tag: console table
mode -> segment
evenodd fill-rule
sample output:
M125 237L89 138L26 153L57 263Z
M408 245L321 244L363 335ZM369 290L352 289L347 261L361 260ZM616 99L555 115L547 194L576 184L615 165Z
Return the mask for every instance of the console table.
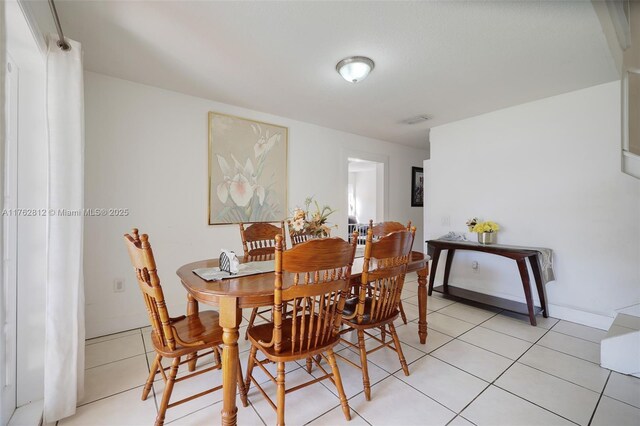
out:
M438 292L458 298L467 299L517 312L522 311L523 304L509 300L454 287L448 285L451 266L456 250L464 250L488 253L505 257L515 260L519 271L526 300L526 310L529 316L531 325L537 325L535 315L541 311L544 317L548 317L548 310L545 285L548 281L554 280L550 249L493 244L487 245L465 241L428 240L428 252L432 259L432 264L427 294L431 295L434 289L434 282L440 256L442 250L448 250L445 266L443 284L435 289ZM527 258L530 263L540 300L541 309L537 309L534 305L531 288L529 275L526 263Z

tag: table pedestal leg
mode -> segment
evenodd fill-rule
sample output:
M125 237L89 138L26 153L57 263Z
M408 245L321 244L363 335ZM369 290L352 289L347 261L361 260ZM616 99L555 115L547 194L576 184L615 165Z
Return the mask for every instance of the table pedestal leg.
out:
M237 424L236 392L238 381L238 365L239 361L238 338L239 336L238 327L241 321L241 311L238 307L236 298L226 298L221 300L220 307L220 324L223 329L223 344L222 365L223 387L223 405L221 414L223 426L231 426Z
M198 314L199 310L198 302L191 294L187 294L187 316ZM191 372L195 371L196 367L197 358L196 357L196 352L187 356L188 364L188 370Z
M418 331L420 343L425 345L428 333L427 328L427 286L428 262L424 268L417 271L418 279L418 294L419 312Z

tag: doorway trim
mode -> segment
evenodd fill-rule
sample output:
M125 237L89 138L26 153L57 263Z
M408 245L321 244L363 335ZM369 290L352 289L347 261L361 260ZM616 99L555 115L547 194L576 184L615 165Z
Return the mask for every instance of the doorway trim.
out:
M378 188L382 187L383 207L383 217L385 221L389 216L389 156L382 154L369 152L365 151L342 148L340 154L340 170L342 194L338 212L339 218L339 224L338 231L343 238L347 237L348 209L348 165L350 157L378 163L382 163L384 168L383 174L382 185L377 185Z
M0 337L2 341L0 359L0 363L3 370L0 381L1 409L0 423L9 421L17 405L17 214L2 214L2 260L1 264L3 301L4 306L0 306ZM5 143L3 147L2 170L2 209L9 211L17 208L17 189L18 145L17 141L18 109L18 89L19 69L7 51L6 63L1 65L6 67L5 96Z

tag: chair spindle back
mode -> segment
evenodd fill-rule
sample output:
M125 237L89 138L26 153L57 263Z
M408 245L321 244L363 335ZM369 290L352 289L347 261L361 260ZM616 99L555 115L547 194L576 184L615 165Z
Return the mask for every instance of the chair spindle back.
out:
M146 233L139 236L138 229L134 228L131 234L124 234L125 242L148 313L150 322L153 329L162 344L171 350L175 350L176 346L176 342L173 329L170 322L170 317L166 305L163 292L157 272L154 256Z
M409 230L405 229L393 232L374 241L373 229L369 228L366 241L363 268L357 312L357 322L362 324L366 313L372 323L383 321L398 313L407 266L410 259L416 229L414 227ZM371 304L367 307L365 302L368 295L371 299Z
M239 223L243 247L244 256L256 256L274 253L276 244L275 239L277 235L281 235L284 239L284 222L282 221L278 227L270 223L262 222L254 223L245 228L243 223Z
M369 222L369 227L373 232L374 240L378 239L392 232L411 229L411 222L410 220L406 226L398 222L394 221L390 221L374 224L371 218Z
M292 246L293 247L294 247L299 244L307 241L314 238L313 237L313 236L307 233L293 234L292 232L290 235Z
M357 233L354 233L354 243L348 243L340 238L313 239L284 252L282 237L276 236L274 315L273 343L277 353L281 352L285 342L290 345L290 354L305 352L326 344L338 335L356 247ZM291 315L286 315L293 325L285 330L282 326L284 321L284 309L287 304L292 307ZM286 279L288 288L283 288Z

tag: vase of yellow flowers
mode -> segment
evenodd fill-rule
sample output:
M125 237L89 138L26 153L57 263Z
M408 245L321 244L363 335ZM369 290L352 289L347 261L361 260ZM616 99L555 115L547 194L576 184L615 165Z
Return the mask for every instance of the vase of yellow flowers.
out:
M478 235L478 242L481 244L492 244L496 243L497 239L497 233L500 228L498 224L494 222L490 221L484 221L476 224L473 228L473 232L476 232Z
M474 217L467 220L466 225L468 227L468 231L470 232L474 232L473 229L478 222L478 218L476 217Z
M329 226L327 221L329 216L336 211L325 205L321 209L317 201L313 201L313 197L309 197L305 199L305 209L299 208L294 209L292 218L287 219L291 236L305 234L317 238L329 237L332 228L337 226ZM315 211L311 211L310 208L312 202L315 206Z

